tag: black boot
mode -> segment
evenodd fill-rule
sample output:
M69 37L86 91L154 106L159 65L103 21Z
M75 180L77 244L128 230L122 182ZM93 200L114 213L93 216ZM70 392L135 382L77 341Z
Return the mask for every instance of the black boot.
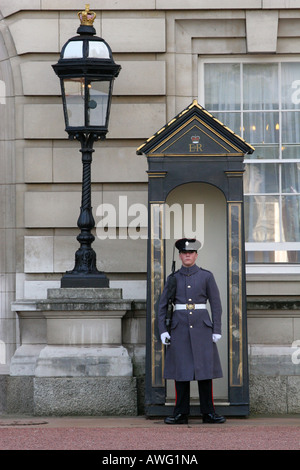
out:
M223 423L226 421L225 417L218 415L215 413L211 413L209 414L204 414L203 417L203 423Z
M164 422L167 424L188 424L188 419L187 415L180 414L176 414L178 415L172 416L165 418Z

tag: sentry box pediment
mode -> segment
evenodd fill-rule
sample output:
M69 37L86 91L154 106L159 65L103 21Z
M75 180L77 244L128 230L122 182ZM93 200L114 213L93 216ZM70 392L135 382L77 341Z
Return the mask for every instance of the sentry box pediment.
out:
M219 156L241 156L249 153L253 153L254 148L214 117L194 100L191 105L185 109L152 136L137 149L137 155L145 154L150 157L175 156L173 157L188 156L198 156L202 157Z

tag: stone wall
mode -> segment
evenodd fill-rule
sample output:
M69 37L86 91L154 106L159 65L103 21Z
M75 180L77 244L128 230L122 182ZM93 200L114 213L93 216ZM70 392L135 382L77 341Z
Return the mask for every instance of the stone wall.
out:
M300 385L300 330L300 296L269 296L264 298L254 297L249 297L247 307L248 311L249 351L250 404L252 413L300 413L300 397L299 393Z

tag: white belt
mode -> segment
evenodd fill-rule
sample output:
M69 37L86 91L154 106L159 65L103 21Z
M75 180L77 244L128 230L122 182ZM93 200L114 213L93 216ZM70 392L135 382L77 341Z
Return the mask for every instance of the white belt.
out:
M206 304L196 304L189 303L185 304L176 304L175 306L175 310L191 310L204 309L208 308L206 306Z

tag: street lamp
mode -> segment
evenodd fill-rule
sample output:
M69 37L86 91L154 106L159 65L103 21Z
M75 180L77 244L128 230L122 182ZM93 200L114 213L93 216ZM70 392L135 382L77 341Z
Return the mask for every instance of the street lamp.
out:
M61 287L109 287L109 280L104 273L99 271L96 266L96 254L91 246L95 238L91 231L96 225L92 214L91 199L91 167L94 141L105 139L108 130L108 126L113 85L114 80L119 74L121 67L114 62L110 47L102 38L95 36L96 32L93 26L96 13L89 10L88 4L84 11L78 13L81 23L77 31L78 35L68 40L61 50L60 59L52 68L60 79L64 114L66 129L70 139L77 139L81 144L83 170L82 187L82 200L79 218L77 224L81 231L77 238L81 247L76 251L74 269L65 273L61 280Z

